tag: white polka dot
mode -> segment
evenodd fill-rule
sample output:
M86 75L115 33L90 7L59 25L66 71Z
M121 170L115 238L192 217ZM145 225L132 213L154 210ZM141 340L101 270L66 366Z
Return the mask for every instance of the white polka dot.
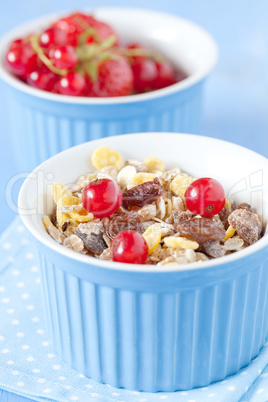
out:
M38 284L42 283L41 282L40 278L38 278L34 281Z
M29 356L27 359L27 361L31 362L35 360L33 356Z
M72 388L72 386L70 385L65 385L64 388L68 390Z
M24 333L22 332L17 332L17 336L21 338L24 337Z
M24 350L28 350L30 348L29 345L22 345L22 349Z
M34 322L38 322L41 320L37 317L33 317L32 320Z
M162 395L158 398L163 399L167 399L169 397L166 395Z
M99 397L99 394L97 393L91 393L90 395L93 397Z
M19 324L19 320L13 320L11 321L13 325L18 325Z
M24 230L24 226L20 225L17 227L17 231L19 232L23 232Z
M241 375L247 375L248 374L247 371L244 371L239 374Z
M79 374L80 379L81 378L85 378L86 377L82 374Z
M258 375L260 375L262 371L260 368L258 371Z
M268 376L268 373L264 373L260 376L264 378Z
M90 384L89 384L84 385L88 388L92 388L93 386Z
M27 299L31 296L27 293L23 293L25 294L22 294L21 298L22 296L22 299Z
M37 332L37 334L43 335L45 331L43 329L39 329L35 332Z
M113 392L112 395L115 396L120 396L120 393L116 392Z
M249 388L249 387L248 385L245 389L245 392L247 392Z
M204 387L200 388L201 391L205 391L208 390L208 387Z
M3 249L7 250L11 249L11 244L9 243L4 243L2 246Z
M3 298L2 301L4 303L9 303L10 301L10 299L8 298Z
M15 285L19 288L23 288L25 286L24 282L19 282Z
M137 395L141 394L140 393L139 391L132 391L132 394Z
M21 373L17 370L13 370L10 372L14 375L18 375Z
M26 384L22 382L21 382L17 382L17 385L20 387L22 387Z
M30 310L34 310L34 306L33 305L29 305L25 307L27 308L25 309Z
M47 354L47 357L49 358L53 358L56 356L54 355L56 354L51 353Z
M11 263L14 263L15 262L15 258L13 256L9 256L8 258L7 256L7 261Z
M32 372L37 373L41 372L40 371L40 369L33 369Z
M236 387L234 386L229 386L228 389L230 391L235 391L236 389Z
M69 398L71 399L69 400L75 401L79 400L79 398L75 396L73 396Z
M11 365L15 364L14 363L14 361L10 360L9 359L6 363L6 364Z
M17 270L14 270L10 273L14 276L17 276L21 273Z
M5 348L1 350L2 355L3 354L5 354L9 353L9 349Z
M31 272L38 272L39 270L38 266L32 266L31 268Z
M212 394L208 394L208 397L213 397L217 395L214 393L210 393Z
M27 260L28 258L29 260L34 258L34 254L32 253L27 253L26 256Z
M8 314L13 314L14 313L14 309L11 308L6 310Z
M140 401L138 402L147 402L147 399L143 398L138 400Z
M0 341L3 341L5 339L4 336L1 335L0 337Z
M265 390L262 388L258 390L257 393L258 394L260 394Z
M46 389L45 388L43 392L46 393L50 393L51 391L51 389L47 388Z
M196 402L196 400L190 399L192 400L188 400L188 402Z
M40 383L44 383L46 381L45 378L39 378L36 380Z
M188 395L188 392L184 391L179 393L181 394L179 395Z
M53 370L57 370L61 369L61 366L56 364L57 365L54 365L52 366Z
M47 341L43 341L42 344L44 346L49 346L49 342Z
M62 380L66 380L66 377L62 376L59 376L59 380L64 381Z
M1 292L5 291L5 287L4 286L0 286L0 292Z

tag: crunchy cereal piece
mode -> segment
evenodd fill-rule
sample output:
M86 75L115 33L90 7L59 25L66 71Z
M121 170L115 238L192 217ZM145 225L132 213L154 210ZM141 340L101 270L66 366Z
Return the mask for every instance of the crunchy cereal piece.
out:
M235 229L239 237L243 239L246 245L250 245L256 242L260 237L262 230L262 226L260 221L258 215L251 212L246 209L236 209L229 215L228 220L229 224Z
M69 213L70 218L71 218L75 221L81 223L90 221L94 219L94 215L93 214L88 212L83 206L81 208L80 205L82 204L79 204L79 208L78 209L74 208L72 212L71 210Z
M71 191L64 185L66 184L60 183L54 183L51 190L52 192L53 198L56 204L57 204L59 200L62 196L65 193L71 196Z
M225 231L221 228L212 220L208 218L201 218L195 217L181 222L175 227L174 223L175 230L176 228L180 235L189 239L195 241L200 244L213 240L219 240L223 239L225 235Z
M185 256L187 259L188 263L191 263L196 262L196 252L192 249L186 249L185 252Z
M137 212L143 222L152 220L156 215L156 213L157 209L155 204L147 204L137 210Z
M88 173L90 174L85 174L80 176L78 180L70 189L74 192L78 192L84 189L89 183L97 178L96 173Z
M52 238L60 244L62 244L64 237L63 233L57 228L53 225L49 217L46 215L43 219L43 223L47 231Z
M170 185L170 184L175 177L176 176L181 172L179 168L175 167L175 168L170 169L163 173L161 177L162 184L165 189L167 189Z
M158 223L159 223L160 226L162 231L162 238L166 236L168 236L174 233L174 226L171 224L169 224L158 218L153 218L154 221Z
M110 247L111 241L111 240L106 234L105 232L103 235L103 238L108 247Z
M221 257L225 255L227 250L226 249L225 247L221 245L219 240L210 240L212 241L208 241L202 244L202 250L209 256L215 258Z
M143 162L146 166L147 167L149 172L158 171L160 171L162 174L165 170L165 165L163 161L158 158L154 157L147 157Z
M104 227L102 223L100 222L89 222L87 223L81 223L76 230L75 233L78 237L80 237L88 251L94 254L100 255L107 246L103 238L104 231Z
M156 199L156 217L162 220L165 217L166 213L166 205L163 197L159 197L157 201Z
M168 257L162 261L157 264L158 265L160 266L165 265L163 266L170 265L177 265L188 264L188 261L186 257L185 256L181 256L175 259L172 257Z
M70 219L69 213L62 213L61 210L62 207L67 206L79 205L81 202L81 201L78 197L74 196L70 193L65 192L60 198L57 203L57 208L56 215L58 224L60 228L62 227L64 223Z
M125 166L130 166L128 165L135 167L137 172L148 172L148 169L146 165L142 162L137 160L131 159L127 161L126 160Z
M241 249L244 244L244 243L243 239L240 239L237 235L236 237L230 238L224 243L224 246L226 250L231 251L237 251Z
M93 153L91 157L92 162L95 168L99 170L100 170L105 167L109 166L113 166L119 171L123 166L123 160L121 155L114 149L110 147L104 146L97 148Z
M172 207L173 211L185 211L185 207L182 199L180 196L174 197L176 196L172 196Z
M69 248L77 252L82 252L84 248L84 244L83 242L77 235L73 234L72 235L64 239L63 245L68 248Z
M225 230L227 230L229 225L228 222L228 217L230 213L228 209L225 205L221 211L220 211L218 215L223 225Z
M196 252L196 262L205 261L209 260L209 259L206 254L205 254L201 252Z
M232 237L235 233L235 229L231 226L230 225L226 231L226 233L224 239L225 240L227 240Z
M165 243L167 247L176 248L187 249L191 249L195 250L199 248L199 244L195 241L192 241L187 239L183 237L179 237L171 236L169 237L165 237L164 239L164 243Z
M144 238L148 246L148 255L152 254L159 244L161 239L161 228L159 224L155 224L151 226L143 233L143 238Z
M117 177L117 181L122 191L124 191L126 190L128 185L132 179L133 179L137 172L136 168L134 166L128 165L127 165L120 170Z
M132 178L127 185L127 189L129 190L132 189L132 188L147 182L152 181L157 177L154 173L150 173L138 172Z
M142 221L140 217L136 211L128 211L121 214L113 214L112 218L108 221L104 223L105 232L107 235L111 240L120 232L126 230L135 230L139 232L139 233L143 233L143 226Z
M181 197L182 199L184 196L185 192L189 186L195 179L187 174L183 173L181 173L176 176L175 177L170 184L170 188L172 192L176 195Z
M117 180L118 171L117 170L115 167L115 166L110 165L108 166L103 167L100 171L96 173L97 179L107 179L112 180L116 182Z
M123 193L123 199L122 203L123 207L128 208L134 206L138 206L142 207L146 204L150 204L157 200L163 193L163 188L158 178L154 178L154 180L143 183L132 188Z
M112 250L111 252L110 248L106 248L99 256L99 259L104 260L111 261L112 259Z
M182 211L178 210L180 211L173 211L172 215L174 223L174 229L177 231L179 231L180 223L186 221L190 219L195 215L191 213L191 212L187 210L188 211Z
M70 220L64 223L63 227L62 225L62 230L64 234L65 237L67 237L75 233L76 228L78 227L79 223L70 218Z
M172 203L171 199L165 196L163 198L165 203L165 207L166 213L164 219L165 217L165 219L171 215L172 211Z

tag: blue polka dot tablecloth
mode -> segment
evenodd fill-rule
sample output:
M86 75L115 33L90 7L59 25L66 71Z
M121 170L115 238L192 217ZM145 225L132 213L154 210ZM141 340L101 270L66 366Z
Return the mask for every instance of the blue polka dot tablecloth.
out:
M116 389L106 385L96 383L73 370L56 356L46 335L40 293L40 282L38 260L38 254L31 242L31 238L18 217L0 238L0 389L28 397L37 401L58 401L62 402L73 401L87 402L91 401L102 402L154 402L158 401L177 402L261 402L268 401L268 343L264 346L259 356L247 367L241 370L238 374L207 387L187 391L170 393L157 393L153 394Z

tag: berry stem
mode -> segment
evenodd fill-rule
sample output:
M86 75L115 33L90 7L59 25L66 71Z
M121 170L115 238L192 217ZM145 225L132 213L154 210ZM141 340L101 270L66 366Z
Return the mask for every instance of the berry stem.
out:
M32 48L36 53L39 58L53 73L64 76L68 73L68 70L64 69L60 69L54 66L51 61L45 54L43 50L39 44L39 37L38 35L34 35L29 38Z
M126 57L135 57L139 56L144 57L150 57L154 59L159 62L162 62L164 59L158 52L144 49L138 49L140 48L134 49L129 49L120 48L116 49L120 54Z

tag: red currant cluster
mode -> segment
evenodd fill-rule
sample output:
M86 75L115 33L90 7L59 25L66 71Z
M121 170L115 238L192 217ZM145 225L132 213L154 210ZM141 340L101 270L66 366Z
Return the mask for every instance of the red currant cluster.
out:
M185 202L188 209L196 215L211 217L219 213L223 208L225 204L225 193L223 187L217 180L210 178L202 178L193 182L187 189L185 195ZM99 218L110 217L122 205L122 194L118 184L111 180L107 179L102 179L98 180L94 180L85 187L82 194L82 201L83 205L88 212L93 213L94 217ZM148 254L148 246L144 238L138 231L132 230L123 230L114 237L111 244L111 248L114 261L128 263L145 264Z
M11 43L6 55L6 60L9 71L28 84L39 89L65 95L78 96L102 97L125 96L138 93L142 93L166 87L184 79L187 75L182 71L175 71L172 65L157 53L146 49L138 43L132 44L126 47L120 46L118 37L112 27L105 23L98 20L92 16L77 12L54 22L50 27L39 34L35 34L24 38L15 40Z

